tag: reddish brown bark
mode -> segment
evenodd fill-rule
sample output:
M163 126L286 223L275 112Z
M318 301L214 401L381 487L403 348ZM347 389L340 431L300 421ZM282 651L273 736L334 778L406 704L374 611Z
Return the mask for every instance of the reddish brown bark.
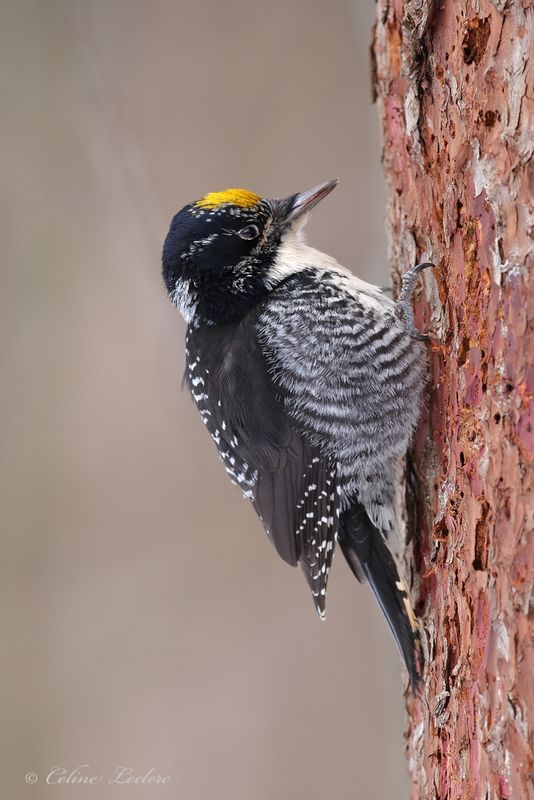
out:
M421 698L408 700L409 723L407 738L413 798L520 799L534 797L532 779L534 700L531 599L533 576L534 339L532 333L534 318L534 10L531 3L500 0L443 0L379 0L373 48L375 91L379 101L384 134L384 165L389 188L391 259L396 273L421 260L435 262L434 277L427 274L417 303L420 324L432 330L430 403L414 449L422 488L419 500L424 521L420 542L415 546L414 591L429 647Z

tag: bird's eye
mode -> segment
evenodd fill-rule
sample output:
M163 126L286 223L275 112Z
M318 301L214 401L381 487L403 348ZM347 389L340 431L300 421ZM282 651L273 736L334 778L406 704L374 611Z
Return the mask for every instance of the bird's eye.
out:
M259 228L255 225L248 225L237 232L241 239L250 240L257 238L259 235Z

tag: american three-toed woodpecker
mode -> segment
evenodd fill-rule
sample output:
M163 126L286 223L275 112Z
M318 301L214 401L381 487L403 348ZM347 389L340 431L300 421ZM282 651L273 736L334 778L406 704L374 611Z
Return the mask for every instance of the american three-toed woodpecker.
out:
M163 249L163 275L168 294L188 323L186 342L186 380L201 416L214 441L230 477L251 500L276 550L289 565L300 563L310 587L318 613L324 618L327 582L337 539L354 574L360 579L367 578L383 610L405 660L413 685L418 681L418 626L386 538L397 527L395 499L400 466L419 415L426 374L424 346L414 327L408 299L418 267L409 274L402 304L395 304L380 289L357 278L330 257L306 245L301 231L311 209L337 185L335 179L310 190L281 199L264 199L242 188L211 193L183 208L172 221Z

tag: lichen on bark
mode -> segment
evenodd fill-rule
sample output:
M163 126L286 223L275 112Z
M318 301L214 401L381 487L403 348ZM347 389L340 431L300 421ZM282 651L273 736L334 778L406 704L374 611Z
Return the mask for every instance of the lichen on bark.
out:
M412 551L413 592L425 633L427 660L421 695L415 699L407 694L408 720L407 741L413 798L522 800L534 796L533 773L534 668L532 647L534 398L534 7L525 0L443 0L378 0L373 45L373 81L384 131L383 159L389 194L388 221L393 279L417 261L434 261L434 276L426 276L416 304L419 323L431 331L429 403L413 449L420 485L418 504L422 523Z

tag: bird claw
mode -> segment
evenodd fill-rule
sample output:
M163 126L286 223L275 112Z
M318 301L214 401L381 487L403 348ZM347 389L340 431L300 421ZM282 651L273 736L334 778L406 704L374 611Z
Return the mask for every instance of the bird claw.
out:
M435 265L429 262L424 262L414 266L403 276L400 293L396 305L398 314L404 319L408 332L412 337L421 341L429 341L429 335L418 330L415 325L413 311L410 301L418 275L422 271L429 268L433 268Z

